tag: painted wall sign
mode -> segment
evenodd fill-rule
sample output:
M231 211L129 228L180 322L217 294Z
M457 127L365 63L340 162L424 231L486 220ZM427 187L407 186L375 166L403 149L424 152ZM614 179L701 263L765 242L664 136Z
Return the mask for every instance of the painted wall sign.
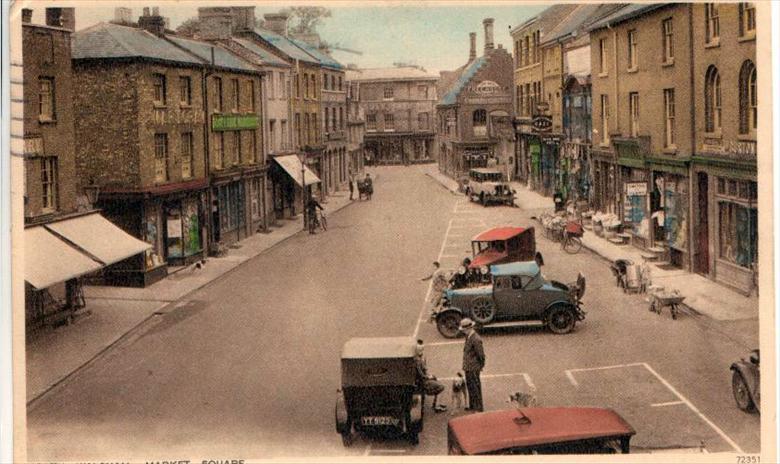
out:
M532 121L532 125L535 132L549 132L552 127L552 117L539 115L534 117Z
M476 85L472 90L474 93L486 95L498 93L501 91L501 86L497 83L493 81L485 80Z
M647 183L643 182L639 182L635 183L624 183L625 193L628 196L643 196L647 194Z
M214 114L212 117L212 130L217 131L233 130L254 129L258 128L258 118L257 114L246 114L228 115Z

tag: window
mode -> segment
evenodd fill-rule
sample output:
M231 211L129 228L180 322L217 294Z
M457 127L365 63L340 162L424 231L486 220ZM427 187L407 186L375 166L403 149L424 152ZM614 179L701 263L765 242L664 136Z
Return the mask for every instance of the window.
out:
M639 128L639 94L636 92L630 92L629 95L630 124L630 133L631 137L637 137Z
M628 69L633 70L637 68L637 63L638 59L637 54L637 34L636 30L632 30L628 32L628 39L627 37L628 45Z
M165 75L161 74L153 74L154 103L156 105L166 105L166 79Z
M186 132L181 134L181 148L182 178L188 178L192 177L193 159L193 136L192 132Z
M312 137L311 139L313 143L317 143L320 139L320 127L319 120L316 113L311 113L312 131Z
M718 5L714 3L705 3L706 29L706 42L709 43L717 42L719 35L719 20Z
M420 130L429 130L429 113L427 112L420 112L422 113L418 113L418 126Z
M387 131L392 131L395 129L394 124L394 115L390 113L386 113L384 116L384 130Z
M599 73L603 75L607 73L607 39L599 39Z
M304 137L301 142L307 145L310 144L311 136L311 126L310 117L308 113L304 114Z
M343 78L344 77L340 76L338 78L338 89L339 91L343 91Z
M191 78L188 76L179 76L180 104L183 106L190 106L192 102L191 99Z
M285 120L281 120L281 149L285 150L288 148L288 144L287 140L288 138L288 134L287 121Z
M749 268L756 262L758 249L757 244L758 239L757 226L757 210L755 206L757 199L757 183L748 181L740 181L719 177L717 181L717 192L716 197L718 201L720 247L719 252L720 258L743 267Z
M602 144L610 144L609 133L609 127L608 123L609 115L609 106L608 95L601 95L601 127L602 135L601 133Z
M168 172L167 168L168 160L168 145L167 134L163 133L158 133L154 135L155 147L155 182L164 182L168 180Z
M671 63L674 57L673 46L673 21L672 17L667 19L662 22L663 40L663 59L664 63Z
M391 87L385 87L384 90L384 94L383 94L385 99L392 99L394 96L394 89Z
M58 188L57 157L44 157L40 158L42 194L42 209L46 212L50 212L56 210L58 206Z
M477 137L483 137L487 136L487 114L485 109L479 109L474 111L472 116L473 120L473 124L472 124L474 136Z
M256 150L257 149L256 136L257 136L256 131L252 130L253 131L249 131L249 144L247 148L248 150L246 161L248 163L253 163L257 161Z
M300 92L300 82L299 75L295 74L293 79L294 83L294 86L295 98L300 98L301 93Z
M53 78L39 78L39 119L42 120L52 121L55 117L54 82Z
M311 75L310 82L311 88L311 92L310 94L312 99L316 99L317 97L316 75Z
M523 64L526 65L530 64L531 60L531 53L530 38L531 37L527 36L524 39L524 59Z
M528 82L525 85L525 99L523 102L523 114L528 115L530 114L530 108L531 90L531 86Z
M340 124L338 119L337 118L337 113L336 108L332 108L332 119L331 130L334 131L338 130Z
M707 71L705 83L705 128L706 132L718 132L721 128L721 102L720 79L718 71L716 67L710 66Z
M666 148L675 146L675 126L674 122L675 116L675 112L674 89L664 89L664 111L665 127L665 144Z
M213 145L214 157L214 167L217 169L221 169L225 166L224 153L224 132L215 132L214 135Z
M233 155L231 161L231 165L239 164L242 157L242 148L241 131L233 131Z
M375 113L371 113L366 115L366 130L371 131L375 131L376 129L377 118Z
M296 147L300 146L302 142L302 134L301 115L297 112L294 119L295 143Z
M418 86L418 92L420 96L421 99L427 100L428 98L428 87L424 85L420 85L422 86Z
M342 130L344 129L344 122L345 124L344 117L344 109L345 108L341 107L339 109L339 129Z
M742 64L739 79L739 104L740 126L740 134L747 134L756 130L757 126L757 106L756 83L756 69L754 64L749 59Z
M249 86L250 104L250 110L253 114L256 110L256 105L255 98L256 100L255 81L253 80L249 80L248 82Z
M268 142L269 149L272 153L276 150L276 120L270 120L269 123L269 144Z
M214 101L214 112L223 112L223 90L222 79L219 77L214 77L214 92L215 96Z
M309 98L309 81L308 74L304 74L303 77L303 82L304 98Z
M232 112L238 112L240 107L240 102L239 83L238 79L232 79Z
M740 28L740 36L744 37L749 36L755 36L755 5L751 2L743 2L739 4Z
M285 84L285 77L283 72L279 72L278 75L278 83L279 95L282 99L287 97L287 90ZM273 76L273 74L270 75Z

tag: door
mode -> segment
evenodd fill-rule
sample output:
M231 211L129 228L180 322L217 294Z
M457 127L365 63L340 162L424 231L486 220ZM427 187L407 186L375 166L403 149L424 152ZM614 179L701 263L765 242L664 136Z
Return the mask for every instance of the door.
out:
M709 204L708 197L708 175L703 172L698 172L698 214L696 254L695 262L696 272L705 275L709 274L709 240L708 217L708 208Z
M494 294L494 300L496 307L496 319L501 320L510 319L516 316L519 311L521 303L521 292L519 289L519 282L513 285L514 281L517 277L513 276L497 276L494 280L493 292Z

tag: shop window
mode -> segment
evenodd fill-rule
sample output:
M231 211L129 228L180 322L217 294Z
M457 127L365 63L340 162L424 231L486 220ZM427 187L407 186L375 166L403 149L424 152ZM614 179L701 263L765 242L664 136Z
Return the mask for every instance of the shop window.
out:
M718 71L716 67L710 66L707 71L705 81L705 131L711 133L720 131L721 127L721 96L720 79Z
M739 101L740 127L740 134L747 134L756 130L757 124L757 106L756 83L756 69L754 64L750 60L746 60L743 64L741 68L739 80Z
M182 227L183 235L183 246L185 256L189 256L200 252L202 248L201 243L201 233L200 229L198 199L188 199L183 201Z
M720 248L720 258L743 267L749 268L757 259L757 209L747 207L741 204L723 201L719 202Z

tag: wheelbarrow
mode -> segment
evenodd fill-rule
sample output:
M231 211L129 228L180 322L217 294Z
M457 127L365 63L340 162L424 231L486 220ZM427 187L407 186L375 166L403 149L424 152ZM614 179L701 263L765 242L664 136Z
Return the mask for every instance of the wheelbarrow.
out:
M649 296L650 302L650 306L649 310L660 315L663 308L668 307L671 313L672 319L677 320L678 306L684 301L685 297L681 295L678 290L670 291L666 291L662 289L656 289L658 290L651 291Z

